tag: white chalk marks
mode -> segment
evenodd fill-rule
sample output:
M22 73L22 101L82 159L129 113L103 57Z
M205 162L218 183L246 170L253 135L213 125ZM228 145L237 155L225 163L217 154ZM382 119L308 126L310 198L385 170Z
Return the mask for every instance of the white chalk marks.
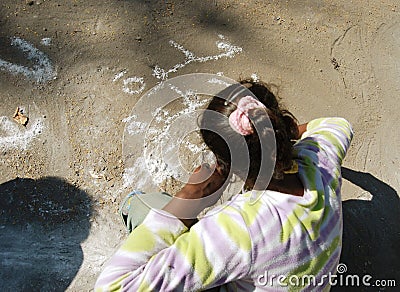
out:
M0 70L9 72L15 75L20 74L24 75L26 78L34 80L39 83L43 83L55 78L56 77L56 73L52 64L48 56L28 42L18 37L11 37L11 46L14 46L23 52L28 60L33 62L35 64L31 67L28 67L21 65L16 64L0 59Z
M17 124L9 118L5 116L0 116L0 149L3 150L17 149L22 150L26 150L31 142L41 134L44 128L43 120L38 119L31 121L29 126L26 128L21 126Z
M148 124L144 122L136 121L134 120L138 117L135 115L133 115L129 117L122 120L123 122L127 123L126 129L130 135L133 135L145 133L148 126Z
M206 74L189 74L161 81L156 85L157 89L149 91L143 95L135 105L130 116L122 120L126 123L124 134L123 152L125 167L123 178L124 184L122 189L131 188L141 189L146 192L159 188L168 191L178 188L182 182L186 182L194 167L206 161L211 163L215 161L209 154L198 131L198 122L201 114L212 96L231 85L232 81L221 76Z
M171 138L171 127L173 127L176 120L183 116L192 114L207 103L209 99L200 99L194 91L190 90L181 91L177 86L169 85L163 90L171 90L171 94L175 94L180 97L178 103L182 105L182 109L172 112L164 108L165 105L159 106L155 102L164 104L165 100L155 97L150 101L145 99L157 108L151 114L145 114L140 103L138 106L138 112L122 120L126 123L124 139L139 144L133 148L140 149L142 140L144 145L148 145L141 154L136 155L137 159L131 164L132 166L126 169L123 176L124 184L124 188L131 187L142 189L151 185L159 186L162 182L167 180L172 177L177 178L182 176L177 166L178 162L176 158L176 145L181 145L183 142L186 149L195 155L204 150L203 148L181 138L176 141ZM161 153L170 158L169 161L162 157ZM143 118L144 113L148 120Z
M214 95L228 86L232 85L232 81L225 79L221 71L216 75L199 76L192 75L180 83L176 81L170 83L172 74L193 63L202 63L219 60L225 58L233 58L244 50L240 47L232 44L221 34L216 42L218 53L210 56L200 56L173 40L168 41L170 45L184 55L184 59L170 68L163 68L156 64L152 70L152 76L158 80L155 86L138 101L130 116L123 120L126 124L124 135L123 150L126 168L123 175L124 188L134 188L146 191L151 191L167 182L172 180L185 181L188 175L188 170L196 163L204 161L212 161L203 145L197 129L197 114L210 100L203 95L204 88L212 89ZM143 77L133 76L126 78L128 70L123 69L113 76L113 82L123 82L122 91L128 94L141 94L145 89L146 85ZM185 135L181 130L188 131ZM179 149L184 153L180 156Z
M232 58L236 55L242 52L243 49L239 46L233 45L228 41L227 41L223 35L219 34L218 36L219 40L215 42L217 49L222 52L215 55L209 56L205 56L199 57L193 52L187 49L182 45L172 40L169 41L169 44L176 49L184 54L185 60L181 63L176 64L168 69L164 69L157 65L152 69L152 75L156 78L161 81L166 81L171 73L175 73L179 70L190 64L195 62L202 63L214 60L214 61L218 60L222 58ZM138 77L134 76L123 80L123 85L122 89L125 93L132 94L139 94L143 92L146 85L144 81L143 77ZM124 76L128 71L125 69L116 74L113 79L113 82L115 82Z
M123 85L122 89L125 93L132 94L139 94L143 92L145 88L146 85L143 78L134 76L123 80ZM117 73L114 77L113 82L117 81L127 73L127 70L122 70L121 72Z
M45 46L50 46L51 44L52 39L50 38L43 38L40 43Z
M176 42L172 40L168 43L172 46L181 52L185 55L185 62L177 64L168 70L160 68L159 66L155 66L153 70L153 76L160 80L166 80L170 73L175 73L180 69L193 62L199 62L201 63L213 60L218 60L222 58L232 58L238 53L242 52L242 48L231 44L230 42L226 41L224 35L218 35L220 40L216 42L216 47L217 45L218 50L223 51L222 53L216 55L210 56L199 57L195 55L195 54Z

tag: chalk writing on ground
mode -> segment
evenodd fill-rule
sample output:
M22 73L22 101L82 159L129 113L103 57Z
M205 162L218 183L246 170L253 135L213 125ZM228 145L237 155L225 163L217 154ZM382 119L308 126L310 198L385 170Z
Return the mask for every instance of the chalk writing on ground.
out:
M123 177L123 186L121 191L126 191L127 188L138 188L144 191L149 191L153 190L172 178L182 182L187 180L191 166L207 162L211 164L216 161L202 142L198 132L198 119L210 98L228 86L232 85L234 81L222 76L210 74L189 74L161 81L156 91L150 90L136 103L131 115L123 120L126 124L124 135L123 148L124 161L126 167Z
M26 150L31 142L36 138L43 132L44 126L43 121L39 119L32 121L26 128L17 124L9 118L5 116L0 116L0 149L4 151L4 150L17 149L22 150Z
M0 70L9 72L14 75L21 74L25 76L26 78L34 80L39 83L43 83L51 80L56 77L56 73L52 64L52 63L47 55L38 49L32 44L18 37L11 37L11 46L14 46L23 52L28 60L34 63L32 67L28 67L21 65L15 64L5 60L0 59Z
M169 44L176 49L184 54L185 58L183 62L176 64L168 69L164 69L157 65L152 69L152 75L156 78L161 81L167 80L171 73L175 73L179 70L190 64L195 62L202 63L210 61L216 61L223 58L232 58L236 55L242 52L243 49L241 47L231 44L223 35L219 34L218 36L219 40L215 42L218 50L223 52L218 54L210 56L203 56L199 57L193 52L187 49L182 45L173 40L169 40ZM122 89L124 93L131 94L138 94L142 93L145 89L146 85L144 81L143 77L132 76L125 79L123 79L123 85ZM115 82L122 78L128 71L125 69L115 75L112 82ZM129 86L135 86L134 90Z

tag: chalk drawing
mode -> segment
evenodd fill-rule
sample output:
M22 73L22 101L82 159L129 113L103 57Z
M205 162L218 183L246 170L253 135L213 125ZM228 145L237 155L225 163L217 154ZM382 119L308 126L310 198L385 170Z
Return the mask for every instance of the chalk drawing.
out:
M185 92L181 91L178 87L174 85L170 85L169 87L174 91L179 94L179 96L183 98L183 102L187 107L188 108L178 113L179 114L186 114L194 112L197 109L201 107L206 104L209 100L200 100L198 95L197 94L197 93L190 89L186 90Z
M171 138L171 127L178 118L182 116L189 115L204 107L209 101L208 99L200 98L194 90L188 89L183 90L174 85L168 84L167 87L177 94L185 107L177 112L170 112L162 107L156 107L151 114L156 125L149 121L140 121L137 115L133 115L123 120L126 124L126 132L130 137L134 136L139 139L145 135L143 152L136 157L136 160L131 160L128 167L124 170L123 179L124 183L123 188L128 188L133 187L137 189L141 189L159 185L172 177L178 179L183 176L179 163L176 159L177 145L183 145L188 150L194 154L202 154L202 160L206 160L211 162L216 161L211 154L204 155L206 149L205 145L197 145L187 141L182 141L182 137L177 141ZM175 65L168 69L164 69L157 65L153 69L152 75L160 81L146 94L149 96L158 91L166 88L164 82L169 78L171 74L188 65L195 62L202 63L210 61L216 61L223 58L232 58L242 52L242 48L232 44L222 35L218 35L219 40L216 43L217 49L222 52L218 54L210 56L198 56L193 52L187 49L182 45L172 40L168 43L179 51L185 56L184 61ZM139 84L141 86L136 90L123 88L123 91L130 94L137 94L143 92L145 88L145 83L143 78L133 76L127 79L123 80L124 86L130 82ZM124 77L128 70L124 69L114 76L113 83ZM224 81L214 79L209 82L215 82L219 84ZM223 72L218 72L218 76L223 76ZM229 83L224 83L223 86L229 86ZM131 137L127 139L133 141Z
M208 102L210 95L202 93L204 88L217 92L233 84L227 82L223 76L220 81L215 75L208 74L199 80L194 77L190 82L195 82L197 86L191 86L189 82L177 82L159 81L159 91L156 95L149 92L136 104L131 116L123 120L126 124L124 136L125 170L123 176L123 189L130 188L140 188L151 191L172 179L186 181L192 167L203 162L215 163L215 158L206 149L206 145L202 143L200 135L196 132L198 128L197 121L198 115ZM149 103L155 107L148 115L144 114L143 105L148 113ZM200 83L209 82L210 78L215 84L203 87ZM123 77L121 73L119 78Z
M160 111L154 111L162 114L155 116L153 114L155 121L164 123L163 127L159 130L150 127L146 133L151 134L155 133L160 140L169 138L169 132L171 124L179 117L184 115L188 115L195 112L198 109L205 105L209 101L205 99L200 100L194 91L190 89L184 92L175 86L170 86L170 88L179 94L183 99L183 103L186 107L172 115L171 113L163 109Z
M223 80L221 80L217 78L212 78L207 82L214 84L219 84L228 86L231 85L230 83L226 82Z
M143 92L145 88L146 85L144 81L143 77L140 77L134 76L123 80L123 86L122 88L123 92L133 95L134 94L139 94ZM118 81L121 77L122 78L127 72L126 68L118 73L114 76L113 81L114 82ZM136 84L137 84L138 88L136 89L131 89L129 85Z
M146 164L144 158L140 155L136 160L133 166L134 167L127 168L124 170L123 177L123 183L124 181L123 188L125 188L134 187L135 189L140 190L145 186L148 179L148 173L146 168Z
M43 38L40 43L45 46L50 46L51 44L52 39L50 38Z
M126 123L126 129L129 134L132 135L144 134L145 133L152 136L156 135L160 139L168 137L168 131L171 124L177 118L183 115L191 114L206 104L209 101L205 99L200 100L193 90L187 90L183 93L177 86L170 86L171 90L177 92L183 99L183 104L187 107L171 115L170 112L162 108L157 108L150 114L155 118L154 120L158 123L163 122L163 127L159 129L152 127L147 123L141 121L137 121L137 115L133 115L123 119L122 121Z
M195 53L190 51L178 43L173 40L169 40L169 44L185 55L185 59L183 63L179 63L175 65L171 68L167 70L160 67L161 66L156 65L152 71L152 75L159 80L163 81L167 79L171 73L175 73L175 72L193 62L197 62L202 63L214 60L214 61L218 60L222 58L233 58L237 54L241 53L243 49L241 47L231 44L223 35L219 34L218 36L219 40L216 43L217 49L222 52L218 54L211 56L205 56L199 57L195 55ZM145 89L146 85L143 77L133 76L123 80L123 86L122 88L123 92L133 95L142 93ZM115 82L122 78L128 71L125 69L116 74L113 79L113 82ZM159 82L153 88L153 93L160 89L161 83ZM136 89L132 89L128 86L135 84L139 87ZM218 72L216 75L223 76L223 72Z
M125 75L127 72L127 70L125 69L121 71L114 76L113 82L115 82Z
M177 177L177 174L172 171L168 168L168 165L158 159L148 160L144 156L139 156L132 167L126 168L123 174L123 187L124 189L133 187L138 190L142 190L149 186L153 182L158 185L167 179L171 177ZM150 176L149 171L151 174Z
M20 74L24 75L27 79L32 79L39 83L43 83L56 78L56 73L52 64L48 56L36 48L30 43L18 37L11 37L11 45L14 46L20 50L26 55L27 59L35 63L32 68L20 65L14 64L10 62L0 59L0 70L7 71L15 75Z
M224 52L219 54L211 56L197 57L194 53L183 47L183 46L172 40L169 41L170 45L182 52L185 56L185 62L181 63L175 65L171 68L167 70L162 68L157 65L155 67L153 70L153 76L160 80L166 80L170 73L175 73L180 69L193 62L199 62L201 63L213 60L218 60L222 58L233 58L237 54L242 52L242 48L234 45L227 41L224 36L220 34L218 36L220 40L216 42L216 45L219 50Z
M206 150L206 146L205 144L201 144L200 146L196 144L194 144L188 141L183 142L183 143L186 147L189 150L194 154L202 153L202 152ZM180 144L179 142L178 144Z
M146 128L148 127L148 124L143 122L137 121L134 120L138 117L136 115L132 115L134 116L131 116L122 120L123 122L127 123L127 130L130 135L134 135L144 133L146 132Z
M4 150L15 149L26 150L31 142L38 136L42 133L44 128L43 121L38 119L30 123L30 125L27 129L17 124L9 118L5 116L0 116L0 149Z
M139 94L144 91L145 87L144 79L142 77L138 77L134 76L135 77L130 77L124 80L123 83L124 84L123 89L124 92L130 94ZM139 84L139 88L135 90L129 88L129 85L135 83Z
M259 78L257 74L256 73L252 73L254 74L251 74L251 79L255 82L259 82Z
M200 99L197 93L192 89L183 90L173 85L169 85L168 88L179 95L176 103L185 105L182 109L172 112L162 107L157 107L151 114L153 121L149 122L139 121L139 114L134 114L122 121L126 123L126 134L130 136L137 136L139 140L144 138L144 148L134 161L131 167L126 168L123 175L123 188L129 188L133 187L139 189L148 188L153 185L157 186L172 178L178 179L183 177L182 169L177 160L177 145L181 145L194 154L199 154L205 150L205 145L197 145L185 140L184 136L177 141L172 139L171 128L179 117L193 113L206 105L209 99Z

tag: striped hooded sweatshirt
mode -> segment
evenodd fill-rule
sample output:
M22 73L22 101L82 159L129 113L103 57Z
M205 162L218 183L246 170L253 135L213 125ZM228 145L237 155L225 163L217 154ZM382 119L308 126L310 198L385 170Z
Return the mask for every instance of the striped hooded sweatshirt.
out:
M353 133L350 124L343 118L320 118L308 123L307 130L294 146L293 158L297 161L299 168L299 175L304 187L304 193L302 197L268 190L264 191L252 191L234 196L230 201L212 210L212 214L203 218L189 229L178 219L165 211L152 209L143 222L131 234L106 265L96 283L96 291L196 291L209 289L215 287L220 291L321 291L330 289L329 273L334 275L339 262L342 238L341 181L341 165L352 138Z

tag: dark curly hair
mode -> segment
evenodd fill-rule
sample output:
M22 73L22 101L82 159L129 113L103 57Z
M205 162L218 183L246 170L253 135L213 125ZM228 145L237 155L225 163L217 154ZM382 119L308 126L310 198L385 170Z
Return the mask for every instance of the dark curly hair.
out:
M273 179L278 180L283 179L285 170L292 169L292 140L296 140L299 134L296 118L287 110L282 108L277 99L266 83L249 79L243 79L238 84L230 86L215 96L209 104L201 120L200 130L203 140L216 157L218 163L227 174L230 170L244 180L246 189L253 189L256 183L259 189L259 179L265 175L265 182L261 187L266 188L272 175ZM231 113L236 110L238 101L246 95L247 88L267 107L263 109L259 108L249 111L248 115L255 130L251 135L242 136L231 128L228 118ZM241 157L231 160L232 153L249 153L249 163L243 163ZM267 141L273 141L277 144L272 145ZM212 114L216 112L220 114Z

